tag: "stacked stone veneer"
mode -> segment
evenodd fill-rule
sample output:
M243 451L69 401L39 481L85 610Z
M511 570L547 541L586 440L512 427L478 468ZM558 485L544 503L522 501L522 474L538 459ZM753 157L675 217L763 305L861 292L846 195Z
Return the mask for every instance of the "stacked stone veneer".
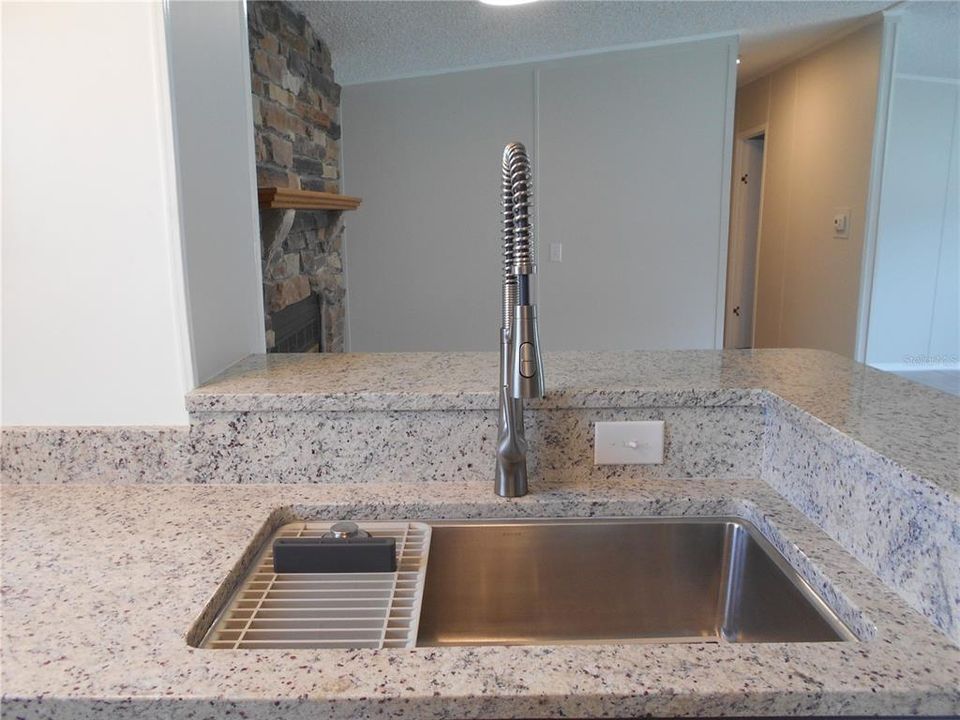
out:
M334 81L329 50L304 17L283 2L250 2L248 20L258 185L296 188L339 193L339 106L340 88ZM322 211L265 210L261 212L262 261L265 317L268 351L274 348L273 314L315 293L323 299L324 351L343 351L345 285L342 259L343 221L341 212Z

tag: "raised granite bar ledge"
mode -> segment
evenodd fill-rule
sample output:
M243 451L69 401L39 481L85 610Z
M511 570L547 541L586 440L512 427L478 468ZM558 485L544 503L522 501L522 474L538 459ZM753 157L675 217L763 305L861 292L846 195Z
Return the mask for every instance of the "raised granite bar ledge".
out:
M826 351L799 349L761 349L736 351L547 352L544 356L547 398L526 403L530 409L591 408L763 406L779 399L853 440L877 452L948 498L960 499L960 399ZM187 395L187 408L193 416L219 412L328 412L378 410L495 410L498 355L491 352L467 353L403 353L252 355Z

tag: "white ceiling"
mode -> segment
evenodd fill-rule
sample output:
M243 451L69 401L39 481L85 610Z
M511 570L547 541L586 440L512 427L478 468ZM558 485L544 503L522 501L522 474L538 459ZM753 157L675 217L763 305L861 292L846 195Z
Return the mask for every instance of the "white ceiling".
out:
M898 36L896 70L902 73L960 79L960 2L912 2L904 7Z
M330 45L337 82L345 85L473 67L524 61L558 55L707 34L741 33L740 83L755 77L893 4L892 0L868 1L820 1L762 2L725 0L657 2L586 1L558 0L511 7L488 6L473 0L446 1L296 0L291 4L306 15L317 32Z

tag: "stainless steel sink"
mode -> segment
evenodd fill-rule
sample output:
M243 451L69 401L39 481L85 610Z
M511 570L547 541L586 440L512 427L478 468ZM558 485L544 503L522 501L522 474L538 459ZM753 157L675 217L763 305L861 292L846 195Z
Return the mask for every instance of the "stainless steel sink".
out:
M601 642L821 642L855 640L853 635L782 557L750 524L738 519L714 518L706 519L639 519L469 522L434 522L417 645L421 646L547 644Z

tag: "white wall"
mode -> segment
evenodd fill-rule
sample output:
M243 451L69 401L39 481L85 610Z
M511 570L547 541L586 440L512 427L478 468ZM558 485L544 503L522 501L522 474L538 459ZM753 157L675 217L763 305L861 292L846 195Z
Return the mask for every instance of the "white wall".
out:
M877 239L866 348L867 363L888 369L921 369L925 367L960 367L960 258L958 254L960 219L958 208L960 161L960 44L955 31L960 15L956 4L919 3L907 5L897 23L894 75L892 79L880 195ZM943 27L954 27L953 33L943 33Z
M167 31L177 153L179 201L193 353L197 382L203 382L247 354L265 351L259 229L257 207L246 16L242 2L216 2L179 0L166 5L168 16Z
M263 352L264 342L246 23L242 2L171 2L166 26L161 3L3 3L2 422L7 425L185 425L184 392L251 352Z
M172 142L165 73L162 9L159 3L50 4L2 3L2 180L3 184L2 253L2 421L7 425L179 424L187 421L182 396L192 383L186 337L173 179Z
M549 349L607 349L717 347L720 341L726 245L735 39L724 38L561 59L555 61L345 87L342 98L344 192L364 197L360 210L347 218L346 253L351 351L492 349L496 346L500 299L499 170L501 147L510 140L522 140L534 155L536 227L540 248L539 302L543 345ZM563 242L563 262L551 263L546 256L549 243Z

